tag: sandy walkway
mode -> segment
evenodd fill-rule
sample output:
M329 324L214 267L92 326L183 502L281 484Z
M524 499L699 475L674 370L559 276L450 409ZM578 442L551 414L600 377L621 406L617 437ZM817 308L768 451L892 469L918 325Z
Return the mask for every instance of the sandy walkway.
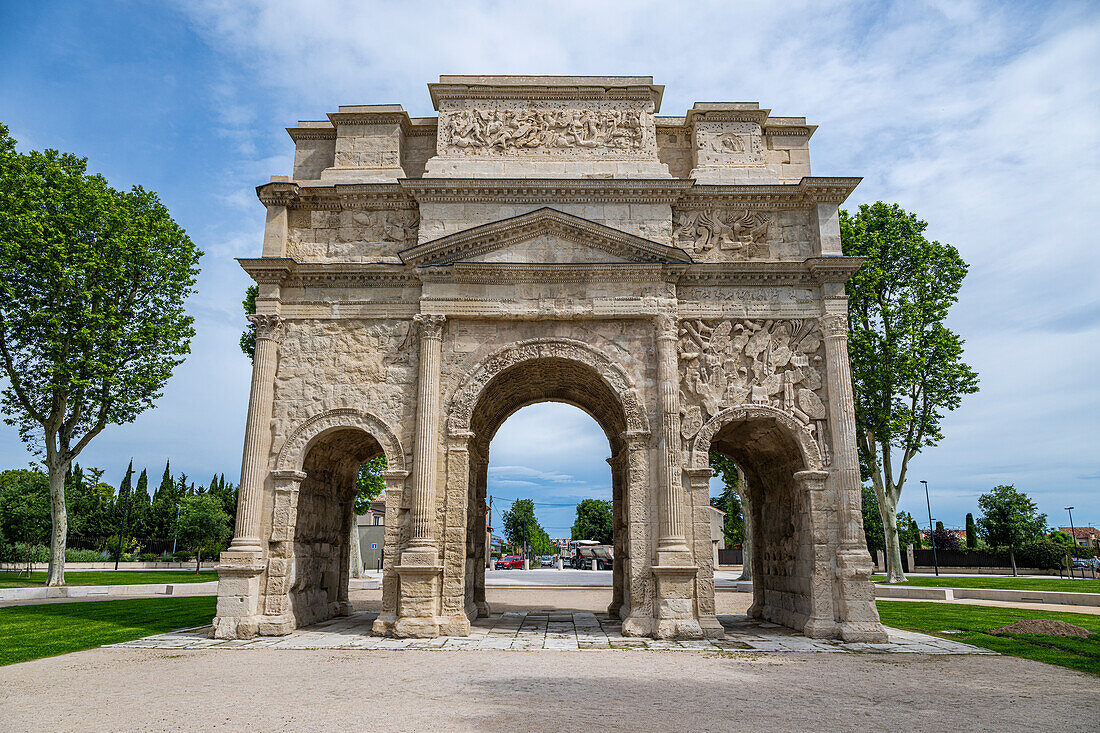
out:
M766 731L884 729L1059 730L1094 730L1099 709L1095 677L1011 657L826 654L759 654L635 651L564 652L420 651L339 652L274 650L165 651L116 649L95 650L0 668L0 702L5 730L110 729L147 730L514 730L752 730ZM609 601L610 591L506 591L489 595L495 609L540 607L598 611ZM720 611L742 611L749 594L719 593ZM357 592L356 605L366 609L377 604L377 591Z

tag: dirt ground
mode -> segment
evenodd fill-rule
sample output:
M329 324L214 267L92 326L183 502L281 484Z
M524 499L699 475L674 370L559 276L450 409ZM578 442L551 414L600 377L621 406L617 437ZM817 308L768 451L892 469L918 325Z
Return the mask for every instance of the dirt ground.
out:
M932 729L1092 731L1100 714L1095 678L1056 667L1009 657L857 654L764 654L611 650L590 652L207 650L178 651L113 648L94 650L0 668L0 728L7 730L177 730L276 731L308 728L327 730L439 730L736 731ZM611 599L609 591L502 590L488 595L494 610L550 608L598 611ZM749 594L719 593L719 612L738 612L748 605ZM356 607L369 609L377 603L377 591L356 594Z

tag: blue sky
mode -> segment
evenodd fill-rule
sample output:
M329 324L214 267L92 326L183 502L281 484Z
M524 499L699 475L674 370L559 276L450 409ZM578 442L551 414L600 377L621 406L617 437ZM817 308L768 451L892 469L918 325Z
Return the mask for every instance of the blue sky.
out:
M1053 523L1065 524L1064 506L1074 504L1076 523L1100 525L1100 368L1100 288L1096 286L1100 209L1095 180L1100 168L1100 7L1094 3L860 3L798 2L763 4L644 2L305 3L280 0L263 3L0 3L0 117L24 149L52 147L88 156L90 166L121 188L137 183L156 190L205 253L198 294L189 304L198 328L191 358L178 369L158 407L130 425L109 428L78 460L107 469L106 478L117 484L130 458L158 473L166 459L204 483L213 472L238 474L250 367L235 345L242 323L239 301L248 280L232 258L259 254L264 216L252 189L273 174L290 173L293 147L282 128L300 119L318 119L341 104L400 103L413 115L433 115L425 84L446 73L649 74L666 87L663 114L680 114L695 101L756 100L777 115L805 116L819 126L811 150L814 174L864 176L848 207L879 199L897 202L929 221L929 236L955 244L972 267L950 324L967 339L967 358L980 374L983 388L945 421L945 441L914 461L900 507L925 517L918 479L930 481L935 516L959 526L981 492L1010 482L1034 495ZM551 534L566 532L574 514L567 506L586 496L609 496L606 440L589 416L567 406L537 405L515 413L492 443L491 491L498 497L532 496ZM0 428L0 466L21 466L32 460L11 428Z

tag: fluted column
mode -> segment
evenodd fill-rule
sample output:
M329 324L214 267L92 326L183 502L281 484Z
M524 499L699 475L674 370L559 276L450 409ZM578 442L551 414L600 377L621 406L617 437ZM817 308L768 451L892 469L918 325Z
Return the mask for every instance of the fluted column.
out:
M842 313L825 314L821 321L827 358L827 379L829 398L829 413L830 441L832 445L832 473L836 476L841 509L839 538L842 549L859 546L861 515L856 499L860 494L861 485L857 450L854 400L847 345L847 315Z
M414 490L411 520L411 532L408 550L415 552L437 551L434 528L438 461L440 378L442 351L442 336L446 316L421 314L414 317L419 330L420 343L415 443L413 465Z
M658 406L661 423L658 446L660 456L659 495L660 529L658 539L658 552L689 552L685 538L684 519L684 496L681 478L681 465L678 346L677 319L671 315L661 314L656 319Z
M280 316L272 314L248 316L255 327L256 335L253 362L253 371L245 433L237 512L236 531L229 550L239 552L262 552L262 547L259 535L263 495L262 490L270 447L270 426L274 394L274 380L277 363L278 345L282 332Z

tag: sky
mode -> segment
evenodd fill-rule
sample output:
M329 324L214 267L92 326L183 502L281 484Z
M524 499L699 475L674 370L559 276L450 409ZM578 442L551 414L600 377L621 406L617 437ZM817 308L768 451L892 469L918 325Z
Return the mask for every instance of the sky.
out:
M253 189L274 174L290 174L293 147L283 127L352 104L401 103L412 116L434 116L425 85L442 74L648 74L665 87L662 114L680 115L696 101L757 101L778 116L804 116L819 127L810 144L813 173L864 177L844 208L878 200L896 202L929 222L927 235L957 246L971 269L948 324L966 339L966 358L981 376L981 389L944 420L944 441L914 459L899 507L927 521L919 479L930 482L933 515L948 526L960 526L982 492L1006 482L1032 495L1053 526L1068 523L1064 507L1073 505L1075 525L1100 525L1100 404L1097 174L1100 168L1100 4L999 2L648 2L459 3L213 2L24 3L0 0L0 118L24 151L49 147L81 154L117 188L140 184L157 192L205 254L197 294L187 303L197 328L190 358L177 369L157 407L128 425L110 427L77 459L117 485L130 459L158 475L167 460L202 484L214 473L238 476L251 366L236 345L243 322L240 300L249 280L233 259L259 255L265 215ZM577 408L543 403L510 417L491 446L490 491L498 508L519 496L531 497L550 535L567 533L579 498L610 496L607 442L595 422ZM0 467L21 467L33 460L10 427L0 429Z

